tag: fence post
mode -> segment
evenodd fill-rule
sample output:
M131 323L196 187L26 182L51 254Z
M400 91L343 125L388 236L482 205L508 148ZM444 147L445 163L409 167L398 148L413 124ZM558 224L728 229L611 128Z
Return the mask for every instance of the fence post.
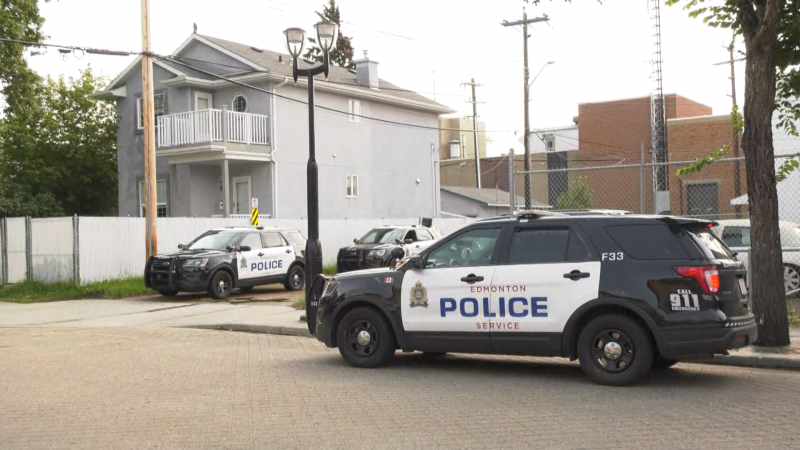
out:
M508 154L509 162L509 198L510 214L514 215L515 207L515 186L514 151L511 147Z
M32 266L32 222L30 216L25 216L24 225L25 223L25 246L26 250L25 254L26 260L26 280L30 281L33 279Z
M0 274L0 286L8 284L8 244L7 219L3 217L0 221L0 264L2 264L2 271Z
M640 213L643 214L645 213L645 171L644 167L645 161L644 142L640 140Z
M75 214L72 219L73 235L73 280L76 284L80 284L80 273L79 242L79 218L77 214Z

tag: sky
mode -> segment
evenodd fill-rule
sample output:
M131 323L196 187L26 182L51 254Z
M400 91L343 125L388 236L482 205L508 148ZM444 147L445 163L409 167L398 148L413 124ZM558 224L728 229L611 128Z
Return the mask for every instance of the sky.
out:
M544 69L531 87L530 122L533 129L571 124L580 103L648 96L652 89L650 73L653 48L653 23L650 19L649 0L604 0L543 1L539 6L530 5L521 0L467 1L443 0L406 0L398 3L381 0L338 0L344 34L351 37L357 59L368 49L370 59L378 61L379 76L399 86L416 91L458 111L462 115L472 115L468 89L461 84L474 77L481 86L477 88L479 118L487 124L490 156L505 153L510 146L518 147L523 127L523 37L520 27L502 27L500 22L520 20L525 6L529 17L548 15L550 22L533 24L529 29L529 65L532 79L549 60L555 62ZM190 36L195 22L199 33L283 52L283 29L300 26L310 32L318 19L314 12L322 10L323 0L150 0L152 51L168 55ZM711 29L698 20L689 18L681 6L662 7L663 93L676 93L712 107L715 114L727 114L731 109L729 65L712 65L728 59L729 30ZM54 0L48 3L39 2L48 43L137 51L141 49L141 0ZM52 49L45 54L29 58L30 65L42 75L74 76L89 64L97 74L113 78L133 60L133 56L69 55L64 58ZM738 101L743 103L744 63L738 63L736 73ZM741 39L735 48L743 52Z

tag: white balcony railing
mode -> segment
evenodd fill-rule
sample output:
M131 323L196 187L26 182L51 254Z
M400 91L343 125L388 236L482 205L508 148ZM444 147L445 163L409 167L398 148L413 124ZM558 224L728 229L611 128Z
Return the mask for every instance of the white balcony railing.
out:
M269 145L269 116L210 109L159 116L157 124L157 143L159 148L170 147L227 140L232 142L265 145ZM222 117L227 116L227 120Z

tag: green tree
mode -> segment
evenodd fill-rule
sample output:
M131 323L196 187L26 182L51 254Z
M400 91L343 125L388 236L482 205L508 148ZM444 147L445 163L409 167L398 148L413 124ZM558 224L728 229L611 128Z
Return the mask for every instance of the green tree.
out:
M736 36L742 36L746 48L745 79L745 102L743 110L743 124L742 145L744 153L751 228L751 265L753 306L759 333L757 344L768 346L789 345L789 335L778 224L778 200L775 183L795 167L792 160L782 166L776 175L772 129L773 112L777 109L779 122L790 133L797 133L794 123L800 116L798 97L800 90L800 75L797 70L800 58L800 1L794 0L667 0L668 5L683 3L691 18L700 18L711 27L730 28Z
M5 42L0 44L0 91L5 99L6 109L15 107L18 101L24 101L27 97L24 91L32 85L31 81L38 76L29 68L25 59L26 53L33 55L38 53L38 48L25 46L15 43ZM0 36L11 39L33 42L41 42L44 38L41 29L45 21L40 15L37 0L0 0Z
M589 209L594 206L593 195L593 191L589 186L585 177L580 177L569 186L568 190L559 196L557 203L556 208L560 210L583 209Z
M354 51L351 42L351 38L342 34L341 26L340 11L334 0L329 0L328 5L323 7L323 13L316 12L320 19L335 23L340 26L336 45L331 51L329 55L331 64L350 69L356 68L353 61ZM315 38L307 38L311 45L302 57L319 62L323 62L323 52L318 46Z
M10 215L107 214L114 212L117 196L117 166L116 140L117 122L115 108L109 103L94 100L88 96L103 87L103 81L92 74L88 67L78 78L41 80L38 76L26 79L29 98L27 107L8 105L7 113L0 122L0 176L8 187L0 191L0 214Z

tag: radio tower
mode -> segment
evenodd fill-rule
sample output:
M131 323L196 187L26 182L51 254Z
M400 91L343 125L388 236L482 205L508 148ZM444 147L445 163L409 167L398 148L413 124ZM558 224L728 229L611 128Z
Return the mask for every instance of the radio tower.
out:
M668 161L668 155L667 151L664 100L662 81L662 60L661 37L660 6L660 0L649 0L650 18L653 24L654 49L651 64L652 68L651 117L651 140L654 162L664 163ZM653 188L655 192L669 190L668 173L668 166L653 166ZM658 203L654 199L654 208L658 208Z

